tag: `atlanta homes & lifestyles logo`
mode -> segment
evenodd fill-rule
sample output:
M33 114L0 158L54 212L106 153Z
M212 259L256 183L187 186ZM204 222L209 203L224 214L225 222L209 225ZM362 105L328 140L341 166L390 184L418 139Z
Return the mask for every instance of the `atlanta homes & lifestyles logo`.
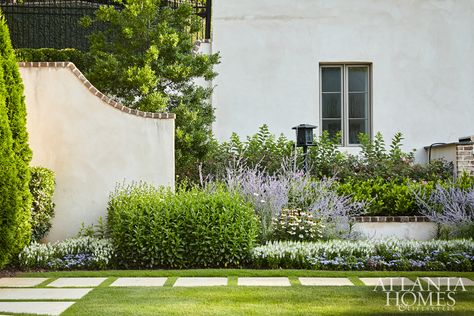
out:
M456 302L455 296L457 292L466 292L466 289L461 278L448 278L425 278L423 279L417 278L415 282L405 282L406 278L381 278L380 277L373 291L386 293L386 302L385 306L390 306L397 307L399 311L450 311L454 311Z

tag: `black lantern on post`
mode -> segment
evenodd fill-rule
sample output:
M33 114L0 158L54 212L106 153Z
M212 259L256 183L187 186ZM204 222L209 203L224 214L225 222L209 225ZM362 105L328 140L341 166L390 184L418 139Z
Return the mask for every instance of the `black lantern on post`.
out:
M296 146L299 147L303 147L304 161L304 172L306 173L308 170L307 147L309 146L313 146L313 130L317 128L318 127L313 125L307 124L301 124L292 128L296 130Z

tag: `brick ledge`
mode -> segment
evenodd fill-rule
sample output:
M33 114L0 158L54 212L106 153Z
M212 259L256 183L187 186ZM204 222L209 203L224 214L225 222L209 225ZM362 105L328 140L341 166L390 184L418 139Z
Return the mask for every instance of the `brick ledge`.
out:
M175 113L158 113L146 112L135 109L130 108L108 97L93 86L75 65L71 62L20 62L19 65L21 67L32 67L30 68L39 67L47 67L66 68L70 70L81 82L89 91L91 93L100 99L107 104L125 113L137 116L146 118L159 119L175 119Z
M356 222L394 222L398 223L407 222L431 222L427 217L423 216L356 216L352 218Z

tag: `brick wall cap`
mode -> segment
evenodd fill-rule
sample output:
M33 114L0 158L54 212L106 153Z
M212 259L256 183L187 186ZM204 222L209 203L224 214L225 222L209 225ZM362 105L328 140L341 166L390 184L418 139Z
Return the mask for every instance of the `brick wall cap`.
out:
M388 223L386 222L395 223L418 222L430 222L430 221L427 217L423 216L356 216L351 218L356 222L377 222Z
M141 117L155 119L175 119L175 113L161 113L145 112L130 108L106 96L93 86L81 72L73 63L69 62L19 62L19 67L28 68L37 67L48 68L65 68L70 70L81 82L86 88L91 93L100 99L104 103L116 109L128 114Z

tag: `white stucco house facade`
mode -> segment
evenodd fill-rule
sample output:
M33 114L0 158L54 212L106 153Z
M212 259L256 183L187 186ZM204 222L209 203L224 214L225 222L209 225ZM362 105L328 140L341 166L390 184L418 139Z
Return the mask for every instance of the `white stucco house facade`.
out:
M474 0L250 0L230 1L212 1L212 37L209 50L221 53L221 63L215 68L219 74L212 83L214 90L212 102L216 110L215 134L220 141L227 140L233 131L242 136L254 134L260 125L267 124L272 132L294 138L293 126L303 123L318 125L317 134L326 129L331 133L341 129L343 136L343 148L350 151L357 150L357 133L364 132L373 135L380 131L389 140L398 130L404 134L405 150L417 149L417 160L424 161L428 157L423 147L436 142L455 143L460 137L474 134Z

